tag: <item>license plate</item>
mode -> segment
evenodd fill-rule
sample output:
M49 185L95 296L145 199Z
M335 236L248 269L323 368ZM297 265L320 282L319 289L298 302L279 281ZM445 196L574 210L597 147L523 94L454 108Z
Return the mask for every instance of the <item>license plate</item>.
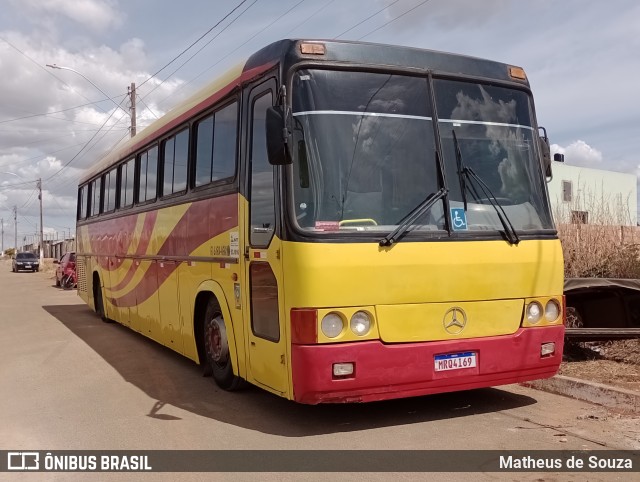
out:
M477 366L476 352L464 352L462 353L457 353L441 355L436 355L434 358L434 363L435 371L442 371L463 369L472 368Z
M25 267L27 268L31 268L31 265L30 264L26 264Z

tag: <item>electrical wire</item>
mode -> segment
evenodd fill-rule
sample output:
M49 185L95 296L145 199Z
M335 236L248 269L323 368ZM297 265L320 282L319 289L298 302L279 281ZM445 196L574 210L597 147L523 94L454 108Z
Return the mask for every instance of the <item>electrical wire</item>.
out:
M92 102L69 108L56 111L38 114L33 114L21 117L14 118L10 119L1 120L0 124L19 121L33 118L38 117L48 117L54 119L65 120L60 118L51 117L52 114L64 113L70 111L97 104L104 101L109 99L103 99L103 100ZM126 97L129 95L125 93L122 97ZM117 96L115 99L119 98L121 96Z
M370 19L376 16L383 11L387 9L396 3L400 0L395 0L390 4L380 9L374 13L358 23L354 25L340 34L332 38L335 39L333 40L338 39L338 38L352 30L361 25Z
M251 4L236 17L230 22L213 37L208 41L192 55L163 80L159 84L155 85L153 89L145 94L141 99L141 100L147 97L156 90L183 67L199 53L217 38L237 20L259 0L254 0Z
M419 7L429 2L431 0L423 0L423 1L409 10L402 14L397 16L380 26L361 37L360 37L356 40L361 40L365 38L379 30L383 28L402 17L415 10Z
M161 72L183 55L201 40L231 15L245 3L249 0L243 0L220 20L191 44L164 66L140 84L139 84L138 88L142 86L158 75Z
M82 153L98 134L101 130L108 122L117 110L117 109L112 111L112 112L102 125L101 127L78 152L75 156L74 156L57 171L49 177L44 180L48 181L55 177L67 167Z
M19 209L24 209L31 201L35 193L39 191L38 190L36 187L31 193L28 199L27 200Z
M4 38L0 36L0 40L4 41L8 45L15 50L39 68L60 82L68 87L73 92L79 95L89 102L91 102L91 100L82 94L78 92L70 85L58 77L54 74L48 69L44 67L37 62L20 49Z
M284 37L288 37L295 31L305 24L312 18L331 4L335 2L335 0L330 0L325 4L313 13L293 29L287 33Z
M159 119L159 116L154 113L151 109L144 101L142 97L137 98L156 119Z
M170 95L161 100L159 104L165 101L171 97L175 95L175 93L183 89L227 58L232 54L236 52L274 24L283 18L300 5L307 0L301 0L293 6L255 34L233 50L225 55L212 65L193 78L189 81L183 84Z

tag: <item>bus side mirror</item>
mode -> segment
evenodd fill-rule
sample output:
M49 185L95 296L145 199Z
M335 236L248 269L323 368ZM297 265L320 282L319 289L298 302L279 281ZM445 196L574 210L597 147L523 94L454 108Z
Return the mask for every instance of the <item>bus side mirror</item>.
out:
M552 177L551 156L549 142L546 132L543 126L539 128L544 132L541 136L538 137L539 141L540 150L544 169L547 182L551 181Z
M271 165L283 165L290 164L292 160L289 148L288 140L289 136L285 121L284 108L280 105L268 108L266 112L266 132L268 160Z
M555 153L553 158L555 162L564 162L564 155L565 154Z

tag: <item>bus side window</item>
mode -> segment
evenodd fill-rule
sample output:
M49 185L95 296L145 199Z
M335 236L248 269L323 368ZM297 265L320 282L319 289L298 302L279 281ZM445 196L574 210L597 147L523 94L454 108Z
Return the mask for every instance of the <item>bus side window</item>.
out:
M211 115L198 122L196 130L195 183L196 187L218 181L231 179L235 175L236 161L238 103L234 101L216 111Z
M146 201L154 200L156 196L157 169L158 165L158 147L156 145L150 149L141 153L139 157L139 170L138 202L142 203Z
M117 172L115 168L104 175L104 191L103 212L110 212L115 209L116 201L116 188Z
M273 167L268 161L266 147L266 131L265 127L266 111L272 104L272 93L269 91L255 100L253 104L252 115L251 151L250 155L251 169L250 214L251 231L250 236L250 244L254 246L267 246L273 234L275 226L275 220Z
M90 209L89 216L95 216L101 213L100 206L101 195L102 185L102 177L96 179L91 182L91 189L90 193L91 197L90 202Z
M81 220L85 219L87 216L87 197L88 185L84 186L80 188L78 203L78 219Z
M132 206L133 202L134 187L135 165L135 159L129 159L128 161L120 166L120 191L119 208Z
M185 129L171 137L164 142L164 150L163 148L164 162L162 192L163 196L167 196L176 193L182 192L186 190L187 182L187 165L189 141L189 130Z

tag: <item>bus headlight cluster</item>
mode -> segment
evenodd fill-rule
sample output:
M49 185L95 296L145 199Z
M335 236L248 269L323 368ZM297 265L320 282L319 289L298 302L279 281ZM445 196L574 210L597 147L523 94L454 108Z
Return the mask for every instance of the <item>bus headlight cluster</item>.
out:
M543 308L541 303L537 301L532 301L527 305L525 314L527 322L534 324L540 322L543 318L548 322L553 322L557 320L561 313L559 302L554 299L550 299Z
M339 313L335 312L332 312L325 315L321 321L321 332L328 338L335 338L342 334L346 326L346 317ZM351 317L349 324L351 331L357 336L362 337L369 334L372 326L372 317L367 311L356 311Z

